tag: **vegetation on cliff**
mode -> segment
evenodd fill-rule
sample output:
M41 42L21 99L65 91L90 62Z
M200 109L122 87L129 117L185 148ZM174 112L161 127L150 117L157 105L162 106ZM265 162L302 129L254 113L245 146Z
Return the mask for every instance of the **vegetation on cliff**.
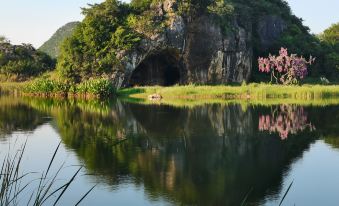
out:
M108 0L103 3L94 5L92 7L83 10L83 14L86 16L82 23L77 27L72 36L63 43L60 56L58 59L58 69L62 76L74 82L80 82L88 77L98 76L112 72L112 68L119 63L116 57L118 51L131 48L136 43L141 40L137 32L131 28L133 23L137 24L137 20L133 21L133 13L137 12L133 7L115 0Z
M70 38L63 43L57 67L62 76L74 82L79 82L94 76L108 76L115 71L124 70L120 64L123 55L137 45L143 39L152 38L166 29L168 25L168 16L163 17L159 13L159 4L165 0L134 0L129 4L114 0L108 0L100 4L96 4L83 11L85 18ZM232 30L231 22L237 21L244 29L252 26L253 30L254 61L259 56L265 56L283 47L288 48L291 53L297 53L304 56L312 55L317 57L317 61L310 72L313 77L326 76L331 79L338 76L339 71L335 67L336 52L327 55L329 46L310 33L309 28L304 26L301 19L292 14L290 7L284 0L261 0L257 1L233 0L204 1L196 0L189 1L177 0L175 13L182 16L186 22L204 14L214 15L225 33ZM276 34L266 34L259 30L263 23L271 18L280 19L282 30ZM252 80L257 81L264 80L255 69ZM267 43L264 35L276 36ZM258 64L254 62L254 68L257 68Z
M52 57L56 59L59 55L60 51L60 46L64 40L71 36L74 30L79 24L81 22L70 22L58 29L49 40L44 43L39 49L40 51L44 52Z

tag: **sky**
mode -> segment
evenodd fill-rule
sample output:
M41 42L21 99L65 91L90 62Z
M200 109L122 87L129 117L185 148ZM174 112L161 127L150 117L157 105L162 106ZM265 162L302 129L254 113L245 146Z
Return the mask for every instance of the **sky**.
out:
M83 19L80 8L85 6L89 3L91 4L103 2L103 0L0 0L0 35L6 36L13 44L30 43L39 48L43 43L49 39L56 30L65 24L72 21L79 21ZM320 33L334 23L339 22L339 14L338 10L339 6L339 0L287 0L292 8L293 13L305 20L304 24L311 28L311 32L316 34Z

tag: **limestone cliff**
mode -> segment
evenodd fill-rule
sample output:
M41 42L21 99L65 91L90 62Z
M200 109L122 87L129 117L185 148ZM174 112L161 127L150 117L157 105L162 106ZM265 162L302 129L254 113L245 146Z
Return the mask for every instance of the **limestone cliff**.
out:
M128 5L116 0L107 0L102 3L84 10L85 18L79 25L71 37L66 40L62 47L58 61L58 69L63 76L77 83L92 78L102 77L109 78L117 88L140 85L157 85L168 86L178 84L213 84L240 83L254 77L257 69L256 59L261 56L273 53L283 46L295 51L296 42L304 42L299 40L310 36L306 28L302 24L301 20L293 15L287 3L282 0L269 1L265 0L256 1L238 0L189 0L132 0ZM314 42L311 37L306 42Z
M116 69L112 76L113 81L117 88L133 85L166 85L195 83L204 84L216 84L247 81L250 76L252 68L252 64L251 25L246 28L238 25L236 18L231 24L232 29L225 34L222 31L220 26L215 20L213 15L206 14L200 15L195 18L189 18L179 15L177 11L176 1L172 0L167 0L153 8L158 11L159 19L166 19L168 24L164 32L143 39L137 47L130 51L118 53L121 60L121 69Z

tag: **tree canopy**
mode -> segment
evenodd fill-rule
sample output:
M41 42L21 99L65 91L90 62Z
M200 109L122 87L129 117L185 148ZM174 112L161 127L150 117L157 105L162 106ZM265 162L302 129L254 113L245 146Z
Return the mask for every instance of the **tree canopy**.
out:
M35 76L43 72L50 70L54 68L54 61L46 54L42 52L36 50L32 45L28 44L16 45L12 45L5 40L0 42L0 74L4 75L8 77L15 76L17 80L25 79L30 77Z
M320 36L320 39L325 42L330 44L333 45L339 44L339 23L335 23L337 24L334 24L323 32Z

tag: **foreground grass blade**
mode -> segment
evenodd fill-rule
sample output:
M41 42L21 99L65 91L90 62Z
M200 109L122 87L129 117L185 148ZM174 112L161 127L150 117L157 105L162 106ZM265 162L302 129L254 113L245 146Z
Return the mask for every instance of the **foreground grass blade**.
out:
M287 190L284 195L279 204L279 206L281 206L290 189L293 184L294 180L290 183L290 184Z
M241 204L241 206L245 206L246 204L246 202L250 194L253 190L253 188L251 188L247 193Z
M83 167L80 167L70 180L69 179L68 183L65 184L65 188L64 188L59 196L53 205L55 206L63 195L70 185L74 180L75 178L78 174L82 168Z
M64 163L61 166L54 174L54 171L51 178L48 177L52 170L53 165L58 151L60 147L61 142L56 149L50 161L46 171L41 174L40 178L33 180L21 185L23 179L27 178L29 174L32 174L33 172L22 174L20 170L23 159L23 157L27 142L27 139L25 143L13 156L9 151L8 153L3 161L1 166L0 177L0 205L19 205L19 202L24 191L28 189L29 185L37 180L38 180L38 184L36 189L32 191L28 202L24 203L20 203L21 204L39 206L45 205L46 201L50 200L54 201L54 206L60 201L64 194L72 183L74 182L80 171L83 167L81 166L75 173L72 178L56 190L52 190L60 171L63 169ZM85 198L95 187L94 185L90 190L85 193L77 203L78 206ZM60 193L57 197L55 201L53 196Z
M97 185L93 186L81 199L74 205L77 206L85 199L85 198L96 186Z

